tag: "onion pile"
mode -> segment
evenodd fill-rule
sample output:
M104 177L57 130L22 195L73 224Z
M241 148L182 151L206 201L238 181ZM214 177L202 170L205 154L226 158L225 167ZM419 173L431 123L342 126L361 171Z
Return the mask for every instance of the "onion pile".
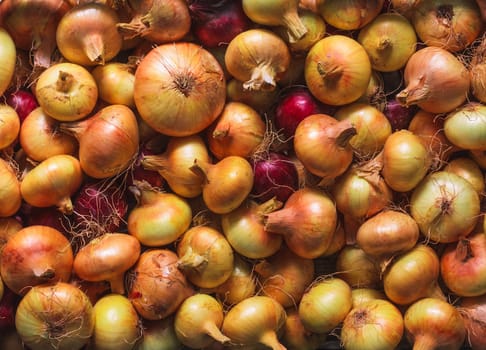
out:
M484 308L486 292L486 0L383 1L327 0L0 0L0 348L165 350L194 349L228 350L235 349L312 350L335 348L356 349L484 349L486 338Z

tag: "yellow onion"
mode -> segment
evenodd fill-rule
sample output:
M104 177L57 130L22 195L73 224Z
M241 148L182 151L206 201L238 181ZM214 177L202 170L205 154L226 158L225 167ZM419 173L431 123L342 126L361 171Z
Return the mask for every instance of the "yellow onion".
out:
M17 139L19 135L20 127L20 120L18 115L14 108L8 105L4 104L0 104L0 150L12 146Z
M0 54L1 59L0 64L0 95L2 95L9 86L11 82L14 75L16 60L16 47L14 42L8 31L3 28L0 28L0 41L1 45Z
M0 197L0 217L7 217L13 215L20 209L22 202L22 197L20 185L20 182L14 169L7 161L0 157L0 188L2 189Z
M478 193L481 197L485 190L485 180L484 175L480 167L476 161L469 157L464 156L452 159L443 169L443 170L451 172L462 177L468 181Z
M80 188L83 178L83 173L78 159L70 155L61 154L49 157L37 165L26 173L20 183L20 189L22 197L26 202L34 206L41 207L45 207L56 206L62 213L71 214L73 210L73 206L71 196Z
M344 1L340 0L327 0L325 1L319 1L317 7L318 12L324 19L328 23L336 28L346 30L353 30L361 28L370 22L379 14L382 9L384 1L380 0L367 1L349 0Z
M89 299L84 292L69 283L58 282L53 284L45 284L33 287L22 299L16 310L15 319L16 329L23 343L31 349L44 349L75 350L82 349L89 341L93 333L95 321L93 307Z
M117 62L109 62L103 65L99 65L94 68L91 73L97 84L99 92L99 98L104 101L110 104L122 104L133 108L135 105L133 96L134 92L134 83L135 77L134 73L135 67L127 63Z
M115 104L106 106L90 117L81 121L61 124L59 129L72 135L78 140L79 146L79 161L82 169L87 175L98 179L102 179L114 176L119 174L128 168L138 153L139 141L139 136L137 119L133 111L128 107L124 105Z
M486 107L484 104L477 102L471 102L466 104L449 113L448 113L444 121L444 133L447 139L454 145L460 148L468 150L486 150L486 137L483 136L486 131Z
M377 288L381 286L380 273L380 267L372 257L366 254L366 253L363 249L356 245L347 245L337 253L335 264L335 270L340 278L350 285L353 288Z
M90 72L82 66L74 63L66 62L63 62L52 65L41 73L35 85L35 95L39 104L43 109L45 113L57 120L62 121L73 121L82 119L92 112L96 104L98 97L98 88L94 79Z
M200 46L189 42L178 42L169 44L162 44L149 51L139 64L135 73L134 94L134 101L141 118L150 126L158 132L171 136L186 136L200 132L211 124L223 110L226 97L226 85L224 73L218 61L211 53Z

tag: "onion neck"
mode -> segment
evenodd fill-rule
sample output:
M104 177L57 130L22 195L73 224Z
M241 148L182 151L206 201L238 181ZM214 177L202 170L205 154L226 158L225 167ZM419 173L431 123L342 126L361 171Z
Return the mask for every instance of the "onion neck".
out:
M317 65L317 69L318 73L324 82L328 82L333 83L339 80L343 74L345 72L344 71L343 67L335 63L325 62L318 62Z
M83 44L84 44L84 51L90 61L97 64L104 65L105 63L105 46L103 37L102 33L96 33L85 37Z
M38 267L33 269L33 272L34 276L46 282L53 280L56 276L55 270L51 267L50 266L46 267Z
M57 206L58 210L64 214L69 215L73 213L73 205L70 197L68 196L64 198L63 198Z
M146 181L139 181L135 180L133 186L129 187L129 189L133 194L138 204L138 205L151 204L156 202L159 192L155 189Z
M335 140L336 145L341 148L347 148L351 139L351 138L357 134L356 128L348 121L341 121L329 127L329 129L332 134L336 135Z
M250 80L243 83L243 87L245 90L266 91L273 91L276 86L275 75L275 71L270 64L263 63L254 68L252 72Z
M387 37L383 38L380 38L382 39L378 42L377 49L378 51L382 51L382 52L386 50L390 50L392 47L392 41Z
M231 341L231 339L223 334L214 322L209 321L205 323L204 328L205 333L212 338L221 344L229 344Z
M403 106L408 107L412 105L415 105L425 100L429 97L430 91L425 82L425 76L423 75L410 82L405 89L399 92L396 96L396 100Z
M283 202L279 201L278 201L276 197L274 197L262 203L258 204L257 208L256 209L257 215L264 221L266 215L275 211L283 207Z
M177 265L179 269L184 270L195 270L197 271L203 268L204 268L207 263L207 258L199 254L194 252L190 247L183 256L182 255L178 261Z
M430 287L429 292L428 290L427 297L429 297L439 299L443 301L447 301L447 297L445 295L438 282L436 280Z
M427 334L423 334L421 335L416 337L413 346L413 350L433 350L437 348L437 340L434 336Z
M167 156L163 154L158 154L160 155L146 155L142 157L141 162L141 166L146 170L157 171L161 171L168 168L169 166L169 161Z
M80 139L82 134L84 134L88 127L88 123L90 119L87 119L82 121L76 122L62 122L58 124L58 131L63 132L73 136L78 140Z
M61 71L60 70L56 84L56 90L63 93L67 93L72 89L75 82L75 79L73 75L67 72Z
M111 291L111 292L123 295L125 294L125 288L124 284L125 272L121 272L123 273L116 274L109 279L108 281L110 285Z
M218 126L212 133L212 137L215 139L222 140L229 135L230 129L230 125L228 124L223 126Z
M304 24L300 18L297 11L290 11L283 15L283 22L287 29L289 36L289 42L294 43L303 37L308 31L307 27Z
M465 263L470 259L474 257L474 253L471 246L470 240L466 238L465 238L458 240L457 246L455 252L457 260L463 263Z
M143 23L142 19L142 15L136 15L130 22L126 23L118 23L117 26L124 39L133 39L139 37L147 28L145 24Z
M207 184L209 183L208 176L207 176L210 169L214 165L207 162L198 161L197 159L194 159L194 163L189 169L196 175L201 179L203 184Z
M290 208L284 208L267 214L264 217L264 227L265 231L272 233L284 235L289 235L293 233L294 229L294 224L296 213L294 209Z
M265 345L269 347L273 350L286 350L286 347L281 344L278 339L275 331L271 330L267 331L265 331L262 335L259 340L260 343Z

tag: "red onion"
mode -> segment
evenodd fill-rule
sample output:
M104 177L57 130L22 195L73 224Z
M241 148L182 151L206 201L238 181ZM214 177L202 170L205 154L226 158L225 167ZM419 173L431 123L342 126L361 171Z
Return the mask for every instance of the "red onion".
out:
M4 292L3 296L0 301L0 330L3 334L3 332L8 329L12 329L15 325L15 314L17 306L21 298L5 286Z
M18 90L8 95L6 101L8 105L15 109L19 117L21 122L25 119L30 112L39 106L37 100L33 94L29 91L25 90Z
M255 173L253 188L251 193L257 202L264 202L274 197L281 202L285 202L290 195L298 188L298 173L295 165L290 158L282 154L274 152L270 152L264 158L253 160L252 165Z
M289 138L293 136L300 121L311 114L324 113L330 114L324 107L305 87L298 86L296 87L292 87L282 95L276 106L274 119L275 118L276 129L282 132L282 133L285 138Z
M143 167L142 162L143 158L148 155L153 155L157 153L143 146L142 147L137 158L133 164L130 170L128 179L127 184L129 186L134 185L135 182L140 181L144 181L151 185L152 187L157 188L162 188L165 182L164 178L161 175L158 171L147 169Z
M66 228L69 227L69 221L68 217L59 210L56 206L46 207L37 207L24 203L21 209L20 214L24 226L41 225L48 226L54 228L63 233L67 233Z
M238 34L250 28L251 22L244 12L242 6L241 0L221 0L217 1L207 0L190 0L189 7L193 22L192 27L192 32L201 43L207 47L215 47L228 43Z
M391 99L386 102L385 107L383 112L389 121L392 127L393 132L394 131L403 129L407 129L410 122L414 115L416 108L412 106L408 107L402 105L394 99Z

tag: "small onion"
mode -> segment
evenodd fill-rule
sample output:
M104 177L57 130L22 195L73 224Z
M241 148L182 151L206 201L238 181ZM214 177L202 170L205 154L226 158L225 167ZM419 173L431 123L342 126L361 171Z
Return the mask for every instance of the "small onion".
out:
M70 279L73 265L73 252L69 241L62 233L55 229L47 226L37 225L25 227L18 231L10 237L2 249L0 262L1 276L3 281L10 290L19 295L24 295L34 286L46 283L59 281L66 282Z
M422 234L429 239L435 242L448 243L457 241L472 232L479 218L480 210L480 201L478 193L468 181L456 174L446 171L437 171L427 176L413 191L410 200L410 213L417 223Z
M52 156L39 163L25 174L20 184L20 189L22 197L26 202L33 206L42 207L56 206L62 213L71 214L73 210L73 206L71 196L80 188L83 178L83 173L78 159L70 155L61 154Z
M77 350L84 347L89 341L93 333L95 321L93 307L89 299L84 292L69 283L59 282L52 284L45 284L32 287L22 299L18 306L15 317L15 323L17 331L24 344L34 350L41 349Z
M186 346L193 349L209 346L215 341L224 344L229 343L230 338L221 333L220 329L223 323L224 315L222 305L213 297L208 294L201 293L197 293L185 299L179 307L174 316L174 327L175 333L180 342Z
M134 307L126 296L118 294L109 294L100 298L93 306L93 311L95 322L92 337L89 345L98 350L128 350L133 349L137 341L141 339L142 333L140 327L140 319Z
M223 110L226 96L226 84L223 71L217 59L208 51L194 43L184 42L177 42L169 44L163 44L149 51L139 64L135 72L134 101L141 118L150 126L157 131L170 136L186 136L200 132L211 124ZM153 91L159 91L155 95Z
M482 150L486 149L486 105L476 102L470 102L449 113L444 120L444 133L448 140L454 145L460 148L468 150Z
M92 74L84 67L75 63L66 62L62 62L52 65L41 73L35 85L35 96L45 113L57 120L62 121L73 121L82 119L92 112L96 104L98 97L98 88Z
M95 238L90 241L78 251L74 258L73 267L73 272L83 280L96 282L105 280L109 282L112 293L125 294L125 288L124 284L125 276L125 272L133 266L137 261L141 251L140 242L132 236L124 233L106 233L99 237Z
M252 296L235 305L226 313L222 327L222 332L231 339L231 342L238 345L244 345L253 346L262 344L274 350L285 350L285 348L280 342L277 335L284 326L286 319L286 314L285 310L278 302L271 298L266 296Z
M232 247L223 234L217 230L208 226L201 225L195 226L186 231L177 245L177 253L179 257L177 267L186 274L187 279L195 285L202 288L214 288L225 282L230 276L233 271L234 261L234 255Z
M345 318L343 324L341 331L341 341L344 348L351 350L355 349L364 350L387 349L392 350L397 348L401 341L404 333L404 324L403 317L400 311L394 304L387 300L377 299L361 303L357 306L354 306Z
M332 278L319 280L311 284L299 303L298 310L301 321L304 326L308 331L320 334L329 333L343 321L352 308L352 298L351 287L342 279L331 277Z
M133 111L128 106L115 104L106 106L90 117L81 121L61 123L60 130L64 131L75 136L79 143L79 161L82 169L88 176L99 179L103 179L117 175L128 168L138 153L139 141L139 136L137 119Z
M440 348L447 349L460 349L465 341L466 331L463 319L457 308L446 301L429 297L417 301L408 307L405 312L404 317L405 336L413 345L414 349L436 349Z

